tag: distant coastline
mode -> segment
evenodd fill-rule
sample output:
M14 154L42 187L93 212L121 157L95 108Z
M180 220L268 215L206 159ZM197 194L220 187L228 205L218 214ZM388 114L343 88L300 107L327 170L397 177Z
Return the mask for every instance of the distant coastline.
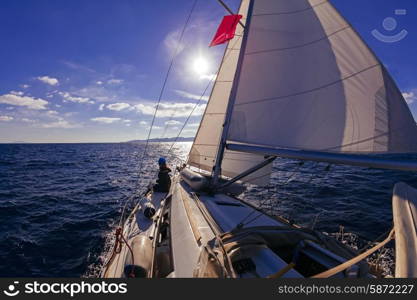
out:
M175 142L173 141L180 142L192 142L194 141L194 137L181 137L177 138L174 137L170 138L159 138L149 139L149 142ZM147 141L145 140L133 140L131 141L126 142L128 143L144 143Z

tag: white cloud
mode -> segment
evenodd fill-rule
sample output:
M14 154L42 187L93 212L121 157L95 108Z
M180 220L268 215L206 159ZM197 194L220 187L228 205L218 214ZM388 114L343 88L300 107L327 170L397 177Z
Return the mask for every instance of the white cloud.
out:
M150 130L150 126L148 122L144 121L140 121L139 124L140 126L145 128L146 130ZM153 125L152 130L159 130L164 129L160 126Z
M182 123L176 120L168 120L170 121L166 121L165 124L166 125L170 125L170 126L174 125L178 125L182 124Z
M107 81L108 84L112 84L116 85L114 84L119 84L123 83L123 80L121 79L111 79Z
M121 119L119 118L102 117L101 117L96 117L98 118L94 118L90 119L91 121L100 123L109 124L121 121Z
M119 111L127 109L131 107L130 104L126 103L112 103L114 104L110 104L106 106L107 108L107 109L115 111Z
M35 120L26 118L22 118L21 121L27 123L34 123L38 121Z
M194 109L196 105L195 103L170 103L167 102L159 104L158 111L156 116L161 118L174 116L178 118L181 117L188 117L194 108L193 116L198 116L203 114L205 109L206 104L200 104ZM146 104L139 104L135 105L135 109L139 112L145 115L152 115L155 113L156 105Z
M59 91L57 90L53 90L55 91L48 92L46 95L47 98L52 98L57 94L59 94Z
M101 81L97 81L96 84L98 85L102 85L104 83Z
M58 114L60 113L58 112L53 110L49 110L37 116L40 117L45 120L43 121L36 120L34 119L26 118L22 118L21 121L25 123L31 124L31 126L39 128L63 128L67 129L72 128L77 128L81 127L81 125L76 123L72 123L66 120Z
M54 86L59 84L59 83L58 79L52 77L46 76L39 76L41 77L37 77L36 79L49 85Z
M178 55L184 48L184 45L179 43L179 39L180 33L178 30L170 32L166 37L165 36L164 43L165 47L167 48L170 54L174 54L176 50Z
M19 96L23 96L25 94L23 92L19 91L10 91L10 95L11 94Z
M192 128L194 129L186 129L182 131L181 135L183 136L187 136L187 137L191 136L195 136L197 131L197 128Z
M14 118L10 116L1 116L0 114L0 121L7 122L12 121Z
M97 73L96 71L88 67L74 62L68 61L62 61L62 63L66 65L68 67L75 70L79 71L83 71L91 73Z
M73 124L65 120L61 119L55 122L45 123L40 125L41 128L67 128L65 129L72 128L77 128L81 126L78 124Z
M200 99L208 102L209 98L208 96L203 96L191 93L184 91L179 90L175 90L176 93L181 96L189 99L200 100Z
M417 94L416 96L414 92L405 92L402 94L404 98L407 103L407 104L411 104L415 102L416 99L417 101Z
M101 111L103 111L105 107L105 104L100 104L99 109Z
M41 118L43 121L38 120L25 117L26 118L21 118L20 121L29 124L33 127L40 128L63 128L67 129L72 128L78 128L82 127L81 124L69 122L59 115L59 112L53 110L49 110L42 113L36 115L36 116ZM68 112L67 114L64 115L68 115Z
M146 115L153 115L155 111L155 105L137 104L136 106L135 104L135 109L139 112L140 112Z
M189 123L182 132L183 136L184 134L188 136L192 135L192 136L196 134L199 126L201 124L197 123Z
M44 116L48 117L48 118L60 121L64 120L59 114L58 112L53 110L50 110L45 112Z
M48 115L58 115L58 112L56 111L50 110L46 112Z
M38 98L36 98L28 96L18 95L11 93L3 95L0 95L0 103L12 105L17 106L27 107L29 109L38 110L42 110L46 109L45 105L48 105L48 101Z
M96 100L100 102L111 102L114 97L115 99L115 95L107 90L104 86L92 85L89 86L85 87L76 91L74 91L74 94L81 97L87 97Z
M130 127L132 122L131 120L126 120L126 119L122 121L126 126Z
M27 84L23 84L19 86L22 87L20 88L26 89L30 87L31 86Z
M95 102L89 99L91 98L85 97L79 97L70 95L68 92L59 92L59 96L60 95L63 97L64 101L68 101L76 103L88 103L92 104Z

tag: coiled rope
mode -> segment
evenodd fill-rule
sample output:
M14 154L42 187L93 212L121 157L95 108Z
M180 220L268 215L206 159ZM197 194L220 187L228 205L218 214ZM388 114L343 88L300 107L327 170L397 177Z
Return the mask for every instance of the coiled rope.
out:
M116 254L120 254L122 249L123 243L125 243L131 255L132 259L132 266L130 271L128 275L128 277L134 278L135 277L134 268L134 255L133 250L129 244L128 243L123 234L123 229L122 227L118 227L115 232L115 243L113 249L112 254L110 258L105 265L105 272L107 272L109 265L114 259L116 255Z

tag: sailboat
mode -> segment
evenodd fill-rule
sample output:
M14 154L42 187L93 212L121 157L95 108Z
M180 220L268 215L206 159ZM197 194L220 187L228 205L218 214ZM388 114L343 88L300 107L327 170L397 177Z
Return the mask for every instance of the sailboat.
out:
M117 229L114 250L109 253L101 275L108 278L121 277L171 278L186 277L239 278L370 278L380 276L366 261L367 257L395 239L395 277L417 277L417 190L400 182L395 186L393 196L393 228L390 233L370 249L357 253L332 237L312 229L298 226L281 217L272 216L238 197L244 188L244 182L261 186L269 181L273 161L278 157L282 158L385 169L417 171L417 162L409 160L396 160L386 154L417 153L417 126L401 93L386 69L353 28L328 0L242 0L238 14L242 16L233 38L229 41L203 117L186 163L173 178L170 191L166 193L148 192L132 211L122 227Z

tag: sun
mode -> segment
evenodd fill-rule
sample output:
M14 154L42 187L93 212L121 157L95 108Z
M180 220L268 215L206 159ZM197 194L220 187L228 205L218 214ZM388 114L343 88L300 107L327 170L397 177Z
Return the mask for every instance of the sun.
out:
M192 65L193 71L199 75L206 75L209 70L209 63L207 59L201 56L195 58Z

